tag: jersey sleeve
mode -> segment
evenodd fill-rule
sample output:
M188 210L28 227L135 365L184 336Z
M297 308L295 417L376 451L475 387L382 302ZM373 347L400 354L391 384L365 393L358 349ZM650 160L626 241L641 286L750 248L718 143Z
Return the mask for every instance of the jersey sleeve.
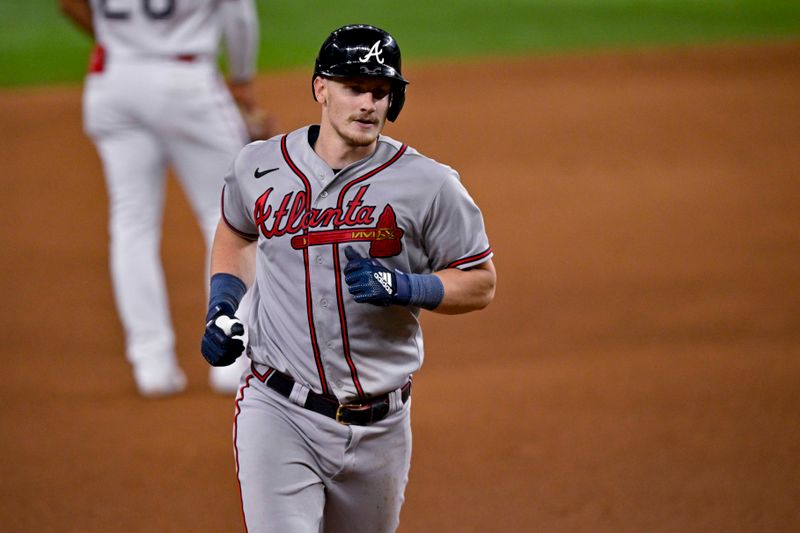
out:
M450 168L448 174L434 198L425 222L424 243L432 270L436 271L447 268L468 269L490 259L493 255L485 229L482 213L461 182L457 173Z
M221 201L221 216L223 221L232 231L242 237L249 240L255 240L259 237L252 216L247 207L244 197L244 193L237 178L237 168L244 151L243 149L230 166L225 175Z

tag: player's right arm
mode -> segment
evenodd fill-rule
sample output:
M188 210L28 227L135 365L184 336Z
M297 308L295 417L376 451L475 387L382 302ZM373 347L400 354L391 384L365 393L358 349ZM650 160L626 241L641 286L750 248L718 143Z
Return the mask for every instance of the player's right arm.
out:
M220 220L216 231L211 254L211 275L226 273L238 277L248 287L253 283L255 276L255 257L257 241L244 238L232 230L224 220Z
M201 343L201 353L212 366L226 366L231 364L243 353L245 326L235 315L247 290L255 281L255 257L258 235L245 233L251 221L246 212L237 176L241 174L242 158L247 159L247 155L254 145L249 145L238 154L224 178L225 184L222 190L222 211L211 249L211 271L208 308L205 321L205 330Z
M94 37L94 30L91 7L88 0L59 0L59 5L62 13L81 29L93 37Z
M256 241L243 238L230 229L225 221L221 220L218 225L212 249L212 272L209 294L209 302L204 334L201 343L200 351L209 364L217 367L230 365L241 355L245 347L243 337L245 330L244 324L236 317L236 312L248 286L253 283L255 271L255 255Z

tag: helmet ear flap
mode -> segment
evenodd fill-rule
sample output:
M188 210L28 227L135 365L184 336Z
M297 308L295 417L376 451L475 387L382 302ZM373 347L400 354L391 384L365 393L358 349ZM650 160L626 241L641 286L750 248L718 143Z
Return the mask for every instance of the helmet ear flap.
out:
M387 113L387 120L394 122L397 118L404 105L406 93L406 84L402 83L393 83L393 86L390 95L389 107Z

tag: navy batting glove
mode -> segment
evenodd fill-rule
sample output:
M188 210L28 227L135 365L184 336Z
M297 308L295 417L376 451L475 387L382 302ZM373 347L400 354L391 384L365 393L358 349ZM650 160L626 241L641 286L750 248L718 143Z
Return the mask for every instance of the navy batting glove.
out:
M217 305L209 311L207 318L205 332L201 342L201 353L210 365L218 367L231 365L244 351L243 335L245 331L242 322L235 316L234 311L230 305L223 303Z
M376 260L363 257L351 247L347 246L344 251L348 261L344 270L345 278L349 291L357 302L384 306L393 305L406 305L417 306L432 310L440 304L444 296L444 287L439 277L431 274L417 274L405 273L398 270L391 271Z
M373 259L363 257L349 245L345 249L345 255L348 261L344 269L345 278L349 291L357 302L385 306L394 304L405 305L409 304L409 286L407 277L400 271L391 271Z
M201 342L201 352L205 359L213 366L227 366L233 363L244 351L244 325L235 315L235 310L246 291L246 285L237 277L227 273L217 273L210 278L209 308L206 318L206 325L204 335Z

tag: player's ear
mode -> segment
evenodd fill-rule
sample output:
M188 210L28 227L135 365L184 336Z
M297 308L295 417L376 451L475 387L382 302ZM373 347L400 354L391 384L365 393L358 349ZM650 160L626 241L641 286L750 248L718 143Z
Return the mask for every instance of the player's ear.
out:
M318 76L314 78L313 84L314 96L317 101L323 104L327 103L326 102L327 92L327 80L321 76Z

